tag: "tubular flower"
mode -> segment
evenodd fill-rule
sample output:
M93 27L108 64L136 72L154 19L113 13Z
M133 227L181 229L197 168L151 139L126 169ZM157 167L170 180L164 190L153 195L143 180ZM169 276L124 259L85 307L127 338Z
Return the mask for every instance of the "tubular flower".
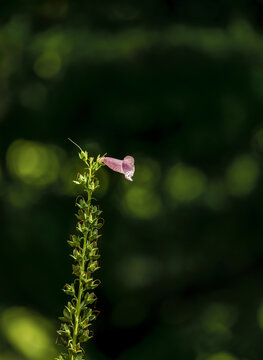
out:
M125 178L130 181L133 181L132 177L133 177L135 171L134 158L131 156L124 156L126 157L122 160L117 159L109 157L104 157L100 159L100 161L113 170L120 173L124 174Z

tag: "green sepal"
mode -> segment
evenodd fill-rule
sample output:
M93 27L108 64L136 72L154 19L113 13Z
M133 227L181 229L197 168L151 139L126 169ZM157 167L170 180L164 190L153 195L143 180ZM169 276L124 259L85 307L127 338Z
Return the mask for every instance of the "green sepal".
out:
M80 246L81 238L79 236L73 235L70 238L70 240L68 240L68 243L70 246L80 248Z
M82 355L80 354L78 354L75 358L75 360L83 360L84 359Z
M95 314L91 314L89 318L90 321L92 321L96 319L96 315Z
M73 263L72 267L73 273L74 274L78 277L79 276L81 272L80 271L80 266L78 265L74 265Z
M88 251L92 251L93 248L92 247L90 244L87 244L86 250Z
M85 302L86 300L87 304L91 304L95 302L97 299L97 297L94 292L90 293L86 293L85 298Z
M72 285L66 284L62 290L68 295L74 296L75 294L75 287L73 283L71 284Z
M85 289L87 290L92 289L92 284L93 280L92 278L86 279L87 278L82 278L82 279L85 284Z
M66 319L71 320L72 318L72 316L70 311L66 306L63 311L63 314Z
M80 304L80 309L82 310L86 310L87 308L85 301L82 301Z
M83 221L81 221L77 223L76 230L84 234L89 232L89 227L88 229Z
M79 158L84 161L86 162L88 158L88 154L87 151L83 151L83 149L79 154Z
M61 336L65 336L69 338L71 337L71 332L67 324L66 323L62 323L61 326L60 330L57 331L57 333Z
M89 265L88 269L90 272L94 272L100 268L98 265L98 263L99 262L95 261L93 262Z
M77 201L76 202L76 206L77 206L81 209L85 209L89 207L86 201L82 198L81 198Z
M99 259L100 257L100 255L98 254L90 255L92 254L89 255L90 259L95 260Z
M83 184L85 185L87 181L87 177L85 176L85 172L84 175L80 174L78 174L78 176L76 180L73 180L73 182L79 185Z
M95 261L97 257L98 259L100 256L98 253L98 248L94 248L89 252L88 256L91 260L92 257Z
M85 319L80 321L80 325L82 329L86 329L90 326L92 325L89 322L89 318L92 313L92 309L91 308L87 308L83 313L83 314L82 318Z
M95 225L98 230L102 228L104 224L103 221L102 223L98 223Z
M67 318L63 317L58 317L58 319L62 322L66 322L71 323L71 320Z
M94 280L90 285L90 289L93 289L100 285L101 281L98 279L96 280Z
M79 341L83 343L83 342L87 342L88 340L92 338L92 334L90 337L89 333L90 335L90 331L88 330L87 330L79 337Z
M68 354L64 354L64 353L59 356L60 357L55 358L55 360L69 360L69 358Z
M69 255L75 260L79 262L80 262L81 259L82 261L82 252L75 248L73 251L73 252L74 253Z

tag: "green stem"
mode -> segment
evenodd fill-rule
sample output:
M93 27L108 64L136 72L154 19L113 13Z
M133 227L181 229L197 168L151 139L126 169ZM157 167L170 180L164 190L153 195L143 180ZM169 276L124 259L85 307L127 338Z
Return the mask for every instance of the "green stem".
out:
M76 306L75 323L73 335L73 339L72 344L74 349L75 348L77 340L78 333L79 319L80 314L81 310L80 306L82 297L83 289L83 283L80 278L79 281L79 285L77 302ZM80 274L83 274L85 267L86 259L85 261L86 256L87 240L87 234L85 234L84 237L82 258L82 262L80 272ZM88 193L88 203L87 201L88 206L88 210L89 212L91 200L92 194L90 190ZM74 360L74 356L75 355L71 354L71 360ZM90 177L91 175L91 170L90 172Z

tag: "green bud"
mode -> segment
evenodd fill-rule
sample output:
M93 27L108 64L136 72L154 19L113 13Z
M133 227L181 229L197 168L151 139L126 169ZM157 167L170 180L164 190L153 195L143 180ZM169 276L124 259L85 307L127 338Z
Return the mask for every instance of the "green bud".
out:
M66 284L63 289L64 292L68 295L74 296L75 295L75 291L74 284L68 285L70 284Z
M88 157L88 155L87 151L81 151L79 154L79 158L82 160L87 161Z

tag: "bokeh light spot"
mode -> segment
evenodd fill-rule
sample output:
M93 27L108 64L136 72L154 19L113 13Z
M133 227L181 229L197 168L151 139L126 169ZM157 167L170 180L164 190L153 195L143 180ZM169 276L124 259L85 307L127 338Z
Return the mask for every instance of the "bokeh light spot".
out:
M62 63L60 55L56 52L46 52L38 57L34 65L34 69L37 75L42 78L47 79L51 78L57 75L61 68Z
M52 325L44 318L38 314L36 314L27 309L18 307L10 308L4 311L0 317L0 323L2 332L8 341L22 354L28 359L37 360L44 360L53 358L56 354L56 350L54 349L53 332Z
M235 159L232 163L227 170L226 175L226 182L227 188L230 194L237 196L244 196L250 193L254 188L258 179L259 173L259 167L257 161L251 156L247 154L244 154Z
M139 186L133 186L128 188L126 193L124 197L123 206L124 210L130 214L137 218L146 219L151 219L157 216L161 209L161 201L157 193L147 187Z
M1 360L22 360L20 355L17 355L17 353L9 351L7 352L1 352Z
M233 325L236 320L237 315L235 309L231 306L223 304L210 304L207 308L204 313L201 320L203 328L208 332L213 333L219 333L230 335L229 328Z
M142 159L136 160L136 165L135 163L136 169L134 179L136 180L136 184L143 185L147 185L147 187L153 187L157 183L160 178L160 168L159 164L155 161L151 159ZM126 186L128 187L129 184L125 183Z
M201 360L236 360L238 359L229 353L227 352L222 351L224 352L219 352L212 355L210 355L206 357L205 357Z
M25 183L37 186L44 186L53 183L57 178L59 174L59 161L55 151L51 147L45 146L35 142L22 140L17 140L10 145L7 152L7 166L11 174Z
M166 180L166 187L169 194L175 199L182 202L189 202L197 198L205 191L206 185L206 177L203 172L195 168L187 166L183 164L178 164L173 167L169 170Z

